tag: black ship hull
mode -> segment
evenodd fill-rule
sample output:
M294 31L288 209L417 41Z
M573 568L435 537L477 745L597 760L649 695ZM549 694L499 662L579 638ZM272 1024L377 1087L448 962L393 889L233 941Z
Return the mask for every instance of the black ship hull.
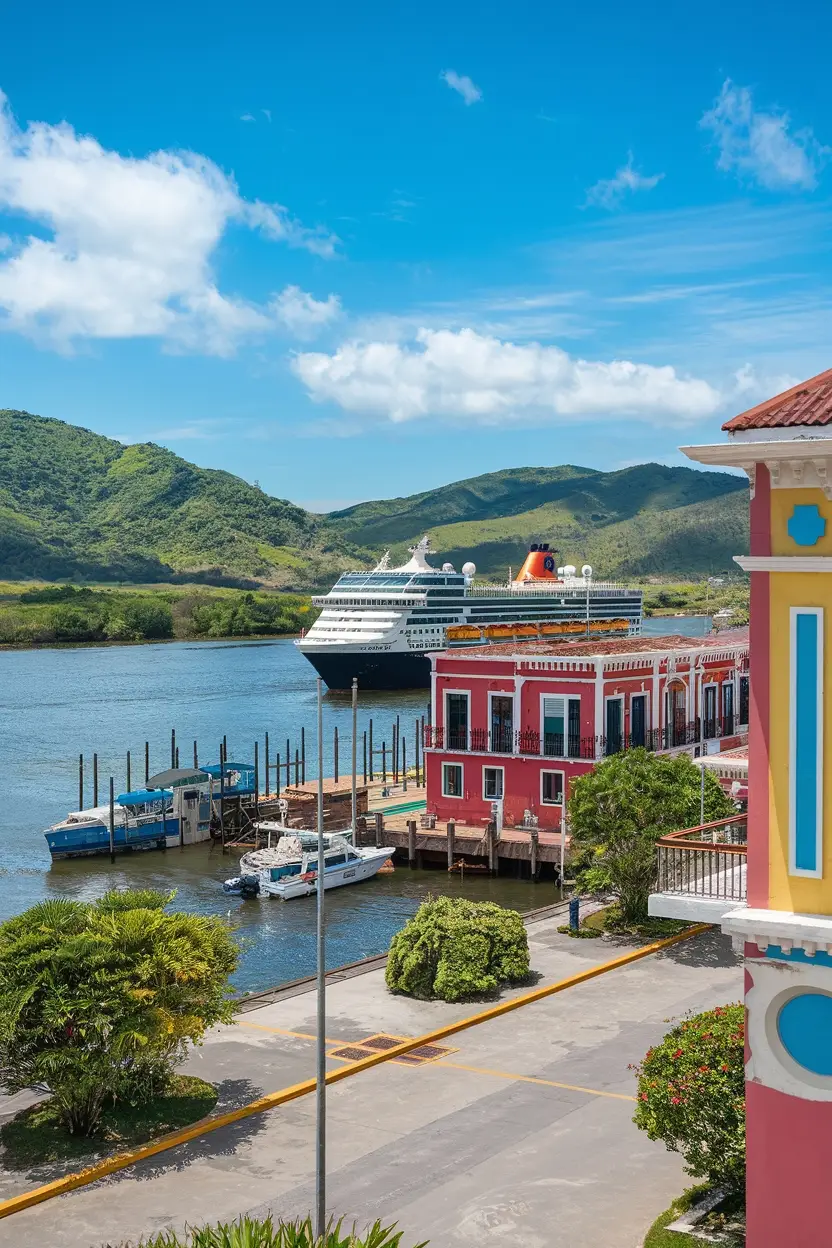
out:
M305 656L331 690L351 689L353 678L357 678L360 690L394 690L416 688L428 688L430 684L430 660L426 654L398 653L363 653L359 651L349 651L344 653L303 652Z

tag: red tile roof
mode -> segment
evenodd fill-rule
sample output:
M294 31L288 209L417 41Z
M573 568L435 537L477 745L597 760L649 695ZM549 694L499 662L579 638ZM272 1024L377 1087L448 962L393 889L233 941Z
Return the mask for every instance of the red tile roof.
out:
M574 658L645 653L654 653L658 651L687 651L748 643L748 629L723 630L703 637L690 637L677 634L657 637L646 636L594 641L550 641L500 642L480 646L453 648L445 651L438 657L456 659L472 656L479 658L531 658L553 656Z
M799 426L820 426L832 424L832 369L829 369L734 417L722 426L723 430L731 432L753 429Z

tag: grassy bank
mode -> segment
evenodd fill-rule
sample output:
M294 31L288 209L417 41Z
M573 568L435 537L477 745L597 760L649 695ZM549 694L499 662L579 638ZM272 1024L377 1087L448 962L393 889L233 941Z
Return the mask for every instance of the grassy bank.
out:
M735 614L731 622L739 625L748 623L749 595L749 584L748 579L724 577L721 584L711 585L707 581L687 582L643 582L645 616L673 615L677 613L713 615L717 611L725 607L733 609Z
M310 626L318 613L307 596L265 591L246 591L191 587L164 587L117 589L38 584L25 587L15 583L0 583L0 645L25 647L36 645L269 636L298 633Z

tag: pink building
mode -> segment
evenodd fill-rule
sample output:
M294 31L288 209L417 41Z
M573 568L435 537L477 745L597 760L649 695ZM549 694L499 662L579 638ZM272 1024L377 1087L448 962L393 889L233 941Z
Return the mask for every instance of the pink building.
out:
M528 811L543 829L559 827L570 782L608 755L631 748L698 754L702 742L708 754L739 745L748 729L748 637L744 629L701 638L674 636L603 641L500 643L438 653L432 657L432 726L426 730L425 753L427 808L440 820L477 825L489 820L493 802L502 801L505 827L521 825Z

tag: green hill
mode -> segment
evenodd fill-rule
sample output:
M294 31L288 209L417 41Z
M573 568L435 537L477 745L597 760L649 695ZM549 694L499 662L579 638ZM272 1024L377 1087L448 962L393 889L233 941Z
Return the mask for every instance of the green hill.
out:
M342 566L366 561L366 552L353 552L339 535L323 529L319 518L286 501L276 499L227 472L203 469L152 443L128 446L81 428L20 411L0 410L0 577L140 582L186 579L225 582L253 582L302 587L330 580Z
M481 575L504 575L509 565L517 568L530 541L548 541L559 553L561 562L591 562L601 576L701 576L714 572L737 571L731 557L748 549L748 501L746 480L734 475L647 463L610 473L570 465L548 468L521 468L492 473L405 498L365 503L327 516L327 522L352 543L367 547L391 546L394 562L423 532L429 532L435 549L456 565L471 558Z
M731 556L747 549L747 485L738 476L647 464L607 473L571 465L503 470L403 498L367 503L319 517L225 472L200 468L151 442L130 446L63 422L18 411L0 410L0 578L23 579L143 582L196 581L302 589L331 582L342 568L368 566L388 547L396 559L426 531L438 552L457 565L473 558L481 574L503 576L508 566L518 567L530 541L549 541L564 562L591 562L602 577L660 575L681 578L734 570Z

